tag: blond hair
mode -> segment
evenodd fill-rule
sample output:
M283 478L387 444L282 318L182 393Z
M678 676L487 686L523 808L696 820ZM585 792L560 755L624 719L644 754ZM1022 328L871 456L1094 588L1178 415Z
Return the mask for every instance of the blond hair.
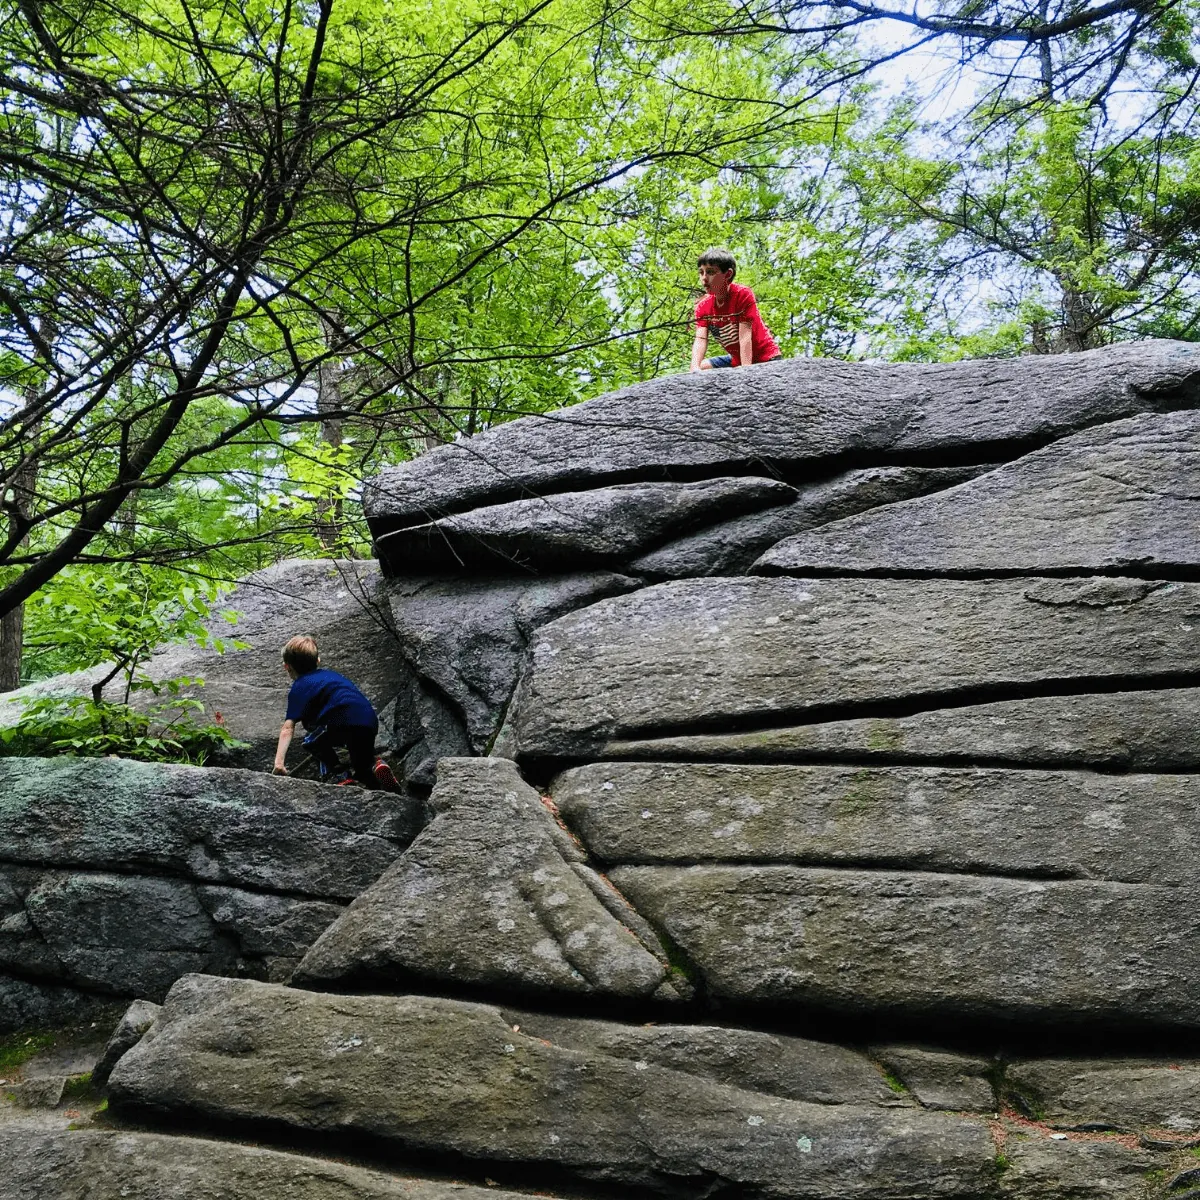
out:
M297 674L303 674L316 669L319 663L319 655L316 640L310 635L298 635L289 640L282 649L282 659L285 665L292 667Z

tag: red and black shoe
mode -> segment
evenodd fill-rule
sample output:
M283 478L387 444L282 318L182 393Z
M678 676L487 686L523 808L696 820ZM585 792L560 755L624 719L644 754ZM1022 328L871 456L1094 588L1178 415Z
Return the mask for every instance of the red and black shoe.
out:
M391 793L400 793L400 787L389 765L381 758L377 758L373 771L375 781L378 788Z

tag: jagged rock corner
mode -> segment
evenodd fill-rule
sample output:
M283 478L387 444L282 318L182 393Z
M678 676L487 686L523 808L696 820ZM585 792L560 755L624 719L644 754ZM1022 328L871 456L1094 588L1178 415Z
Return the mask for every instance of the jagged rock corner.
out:
M1147 341L1074 355L930 365L789 361L646 384L439 448L372 481L365 496L377 563L281 563L239 585L243 651L170 650L151 665L157 675L204 674L204 698L250 746L240 764L202 769L119 762L0 761L0 1024L9 1034L0 1092L0 1197L260 1200L689 1197L813 1200L1184 1200L1200 1190L1200 346ZM264 775L285 692L277 645L303 625L389 716L386 737L404 792L388 798Z

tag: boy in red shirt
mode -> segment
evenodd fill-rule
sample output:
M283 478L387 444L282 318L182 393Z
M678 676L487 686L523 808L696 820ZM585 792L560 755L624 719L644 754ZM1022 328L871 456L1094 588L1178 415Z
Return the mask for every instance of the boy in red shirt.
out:
M695 307L696 332L691 355L691 371L696 371L766 362L781 357L780 350L759 315L753 290L733 282L737 262L727 249L710 248L698 257L700 282L706 294ZM706 358L710 332L714 334L725 353Z

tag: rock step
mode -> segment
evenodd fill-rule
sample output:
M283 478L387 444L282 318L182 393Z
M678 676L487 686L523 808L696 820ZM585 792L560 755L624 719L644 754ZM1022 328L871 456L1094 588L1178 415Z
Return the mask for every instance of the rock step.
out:
M785 539L758 559L754 569L767 573L871 575L895 572L912 575L1122 572L1157 578L1197 577L1200 557L1200 412L1141 416L1086 430L952 489L838 521Z
M707 995L716 1002L896 1017L917 1022L999 1021L1047 1025L1200 1028L1200 912L1193 889L1095 881L1035 881L988 876L743 865L683 867L617 866L609 875L626 899L688 958Z
M594 857L604 864L690 864L704 861L848 865L1049 878L1056 877L1194 887L1200 876L1200 775L1098 775L1092 772L923 767L867 767L604 762L566 771L548 789L563 818Z
M495 1161L663 1193L696 1195L719 1182L755 1197L902 1200L996 1195L995 1147L984 1121L906 1107L805 1103L729 1086L649 1062L565 1048L513 1029L497 1008L421 997L328 996L246 981L189 976L174 987L157 1022L112 1072L109 1093L118 1112L236 1122L265 1122L300 1132L362 1135L386 1153L432 1151L479 1163Z
M678 375L627 388L562 411L522 418L457 444L446 445L382 473L364 488L364 507L374 536L480 506L640 479L681 479L687 471L711 475L761 471L767 463L815 470L854 457L897 465L914 456L936 454L942 466L956 450L973 454L973 462L1002 448L1044 444L1085 427L1137 414L1195 407L1199 399L1200 349L1182 342L1144 341L1076 354L934 364L855 364L826 360L783 360L742 371Z
M1012 698L1014 689L1092 692L1127 690L1131 679L1159 686L1200 680L1200 585L1111 578L961 580L763 579L739 578L667 583L595 604L543 626L532 639L530 662L512 703L511 733L520 756L591 758L611 740L729 730L730 724L780 725L810 713L814 719L871 715L867 708L905 703L928 710L934 696L949 704Z
M846 761L1008 765L1016 767L1097 767L1149 772L1200 771L1200 688L1170 688L1095 694L1061 695L934 709L903 717L872 717L733 733L717 733L661 738L617 740L605 744L598 754L602 759L628 759L748 762Z

